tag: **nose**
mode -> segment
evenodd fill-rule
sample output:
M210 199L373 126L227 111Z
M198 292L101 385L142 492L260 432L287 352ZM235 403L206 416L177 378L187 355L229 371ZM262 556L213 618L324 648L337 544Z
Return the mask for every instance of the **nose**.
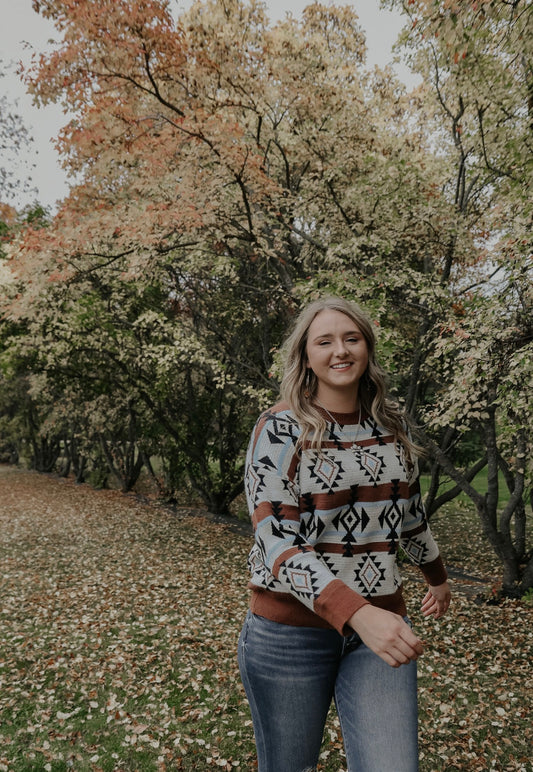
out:
M336 342L335 351L335 355L340 358L345 358L348 354L348 352L345 344L343 340L339 340Z

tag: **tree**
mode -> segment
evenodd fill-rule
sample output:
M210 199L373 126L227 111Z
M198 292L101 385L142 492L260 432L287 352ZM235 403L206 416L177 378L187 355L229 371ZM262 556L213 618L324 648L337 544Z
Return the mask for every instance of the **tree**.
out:
M13 342L23 338L27 331L26 323L2 318L0 322L0 442L5 459L16 463L29 447L30 462L33 468L43 471L50 471L58 457L58 444L55 437L40 434L44 406L32 398L30 391L30 375L35 359L31 354L27 360L19 357ZM1 205L3 219L0 223L0 286L6 299L17 293L14 274L9 269L10 259L20 231L30 223L35 227L45 228L48 222L48 213L39 205L28 207L21 212L8 205Z
M498 72L497 56L490 67L472 64L472 85L466 72L470 57L433 46L433 37L416 39L417 66L439 73L433 91L424 86L408 94L389 71L365 71L363 38L352 9L309 5L300 21L291 17L269 26L260 2L198 2L175 23L163 0L116 1L42 0L34 5L57 24L63 43L27 73L27 82L37 100L64 100L76 115L61 135L65 164L80 179L45 235L29 229L12 263L20 284L7 313L30 324L52 387L61 384L66 402L78 394L80 406L98 402L117 415L130 404L145 417L138 432L160 448L170 477L187 479L213 510L225 511L241 486L244 445L258 410L271 395L270 367L273 350L301 300L330 289L351 295L365 304L381 326L381 348L410 413L428 420L427 445L434 450L433 479L437 486L445 457L467 488L476 469L457 469L464 433L478 430L487 410L470 406L463 421L464 393L458 387L459 342L474 339L476 313L491 313L500 333L510 327L514 362L525 362L527 286L515 280L527 266L530 212L524 179L530 180L523 109L509 112L513 99L523 107L523 81L518 77L503 109L500 86L486 89L488 104L479 114L475 81ZM497 436L499 462L513 491L520 491L516 423L523 413L505 423L498 408L484 437ZM519 403L519 386L508 367L495 379L498 357L493 356L479 391ZM433 25L433 4L417 3L417 13L427 12L420 31ZM481 22L472 37L487 46L490 38ZM509 148L494 127L508 120Z
M431 427L440 429L440 442L426 434L425 440L435 460L434 481L442 468L457 483L450 496L463 489L476 505L484 531L504 566L503 587L505 594L522 593L533 584L533 558L526 545L526 503L531 482L530 460L533 440L529 404L531 400L531 247L533 159L533 65L531 35L532 11L530 2L430 2L414 0L399 4L412 19L403 40L411 49L411 62L432 85L441 132L447 129L455 159L454 201L459 225L483 203L484 215L473 252L477 262L459 283L452 272L458 244L458 231L449 244L448 278L456 285L455 301L426 325L423 372L434 393L431 405L422 410ZM461 469L454 461L455 447L472 428L483 437L484 455L469 469ZM475 471L487 464L489 493L481 496L471 484ZM509 491L509 504L499 509L499 469Z
M368 273L372 253L391 249L398 234L408 243L408 207L401 207L401 224L389 216L391 185L397 202L401 184L427 185L406 159L411 148L418 152L419 132L409 128L409 103L389 73L364 74L364 40L351 10L309 6L301 23L291 18L269 29L261 3L198 3L175 25L164 2L100 3L40 2L39 10L54 19L64 38L63 46L42 60L27 80L37 100L64 99L78 115L62 134L66 163L84 179L65 202L46 238L29 232L17 257L16 270L25 287L10 312L34 317L41 325L50 281L62 283L76 298L83 281L113 287L118 296L109 305L123 301L116 277L134 281L157 299L131 326L159 343L144 343L129 373L129 383L179 449L176 462L212 508L224 509L242 487L242 448L257 412L271 390L268 375L272 350L294 311L293 286L322 266L333 266L336 252L353 251L353 264ZM391 155L399 150L406 172L393 173ZM120 330L120 357L134 355ZM367 201L361 194L367 185L376 185L375 199ZM117 356L112 365L117 373L124 364ZM104 358L116 349L98 346ZM391 142L391 122L397 135Z

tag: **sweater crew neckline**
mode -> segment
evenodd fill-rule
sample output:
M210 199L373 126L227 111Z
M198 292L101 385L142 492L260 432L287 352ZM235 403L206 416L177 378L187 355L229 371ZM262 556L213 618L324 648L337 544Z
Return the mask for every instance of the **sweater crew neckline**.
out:
M327 422L333 418L337 424L344 426L345 425L354 425L359 424L359 417L362 423L367 416L365 412L363 411L359 414L359 409L353 412L345 413L331 410L327 410L321 406L314 403L314 405Z

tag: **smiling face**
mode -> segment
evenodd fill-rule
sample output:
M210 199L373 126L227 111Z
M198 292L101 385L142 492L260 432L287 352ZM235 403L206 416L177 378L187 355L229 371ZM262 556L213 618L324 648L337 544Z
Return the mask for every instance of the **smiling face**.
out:
M309 327L306 347L307 365L314 373L318 381L316 397L329 410L340 412L350 412L356 409L359 380L368 367L368 347L364 336L356 323L348 316L340 311L325 309L317 314Z

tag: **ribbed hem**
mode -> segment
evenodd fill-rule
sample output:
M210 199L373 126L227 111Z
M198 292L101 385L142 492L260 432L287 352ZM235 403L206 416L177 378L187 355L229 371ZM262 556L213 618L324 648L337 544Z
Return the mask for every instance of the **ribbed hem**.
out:
M252 591L250 599L250 609L253 613L279 623L299 627L310 627L324 629L335 629L343 635L348 635L354 632L345 625L353 614L364 605L368 604L391 611L403 617L407 613L401 587L392 595L378 596L368 599L359 596L360 601L354 603L354 607L348 613L347 618L335 620L334 626L309 609L290 594L268 591L251 584L248 586Z

